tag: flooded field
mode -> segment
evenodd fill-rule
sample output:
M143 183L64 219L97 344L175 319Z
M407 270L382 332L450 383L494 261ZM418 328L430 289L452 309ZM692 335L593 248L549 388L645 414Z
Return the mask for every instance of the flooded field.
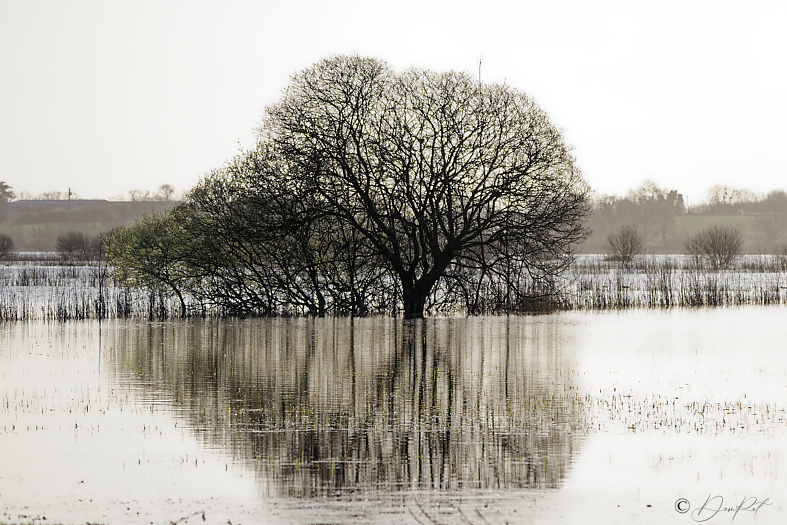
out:
M545 283L526 282L514 293L548 293L548 300L518 302L505 299L508 292L489 281L462 299L446 289L436 289L431 300L430 315L501 314L543 313L560 310L619 310L637 308L784 306L787 300L787 257L762 254L741 256L730 269L715 271L697 264L691 257L683 255L644 255L628 265L606 260L600 255L582 255L575 260L570 269L545 288ZM104 261L65 261L46 253L22 253L23 259L0 262L0 321L118 319L130 318L158 321L182 317L185 306L186 317L219 317L238 316L238 311L185 292L183 305L170 287L135 287L119 280ZM309 315L309 308L283 303L271 312L247 311L245 317ZM381 315L402 316L401 308L391 305L375 312ZM339 308L326 312L343 317L349 313L346 309Z
M787 362L785 358L786 310L780 306L716 309L627 310L619 312L572 312L530 317L441 318L410 322L389 318L194 320L151 323L133 320L51 322L40 320L0 324L0 523L214 523L218 524L319 523L728 523L783 523L787 517Z

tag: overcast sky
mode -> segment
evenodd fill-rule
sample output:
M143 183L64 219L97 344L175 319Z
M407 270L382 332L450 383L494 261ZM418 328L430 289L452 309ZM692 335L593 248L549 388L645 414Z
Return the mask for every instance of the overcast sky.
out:
M484 82L505 82L532 95L564 132L590 185L600 194L624 194L648 177L660 185L683 192L692 202L704 199L710 186L720 183L761 192L787 187L787 28L787 9L782 2L698 2L689 0L652 2L399 0L393 1L139 1L0 0L0 177L18 192L73 191L83 198L125 197L131 189L153 190L166 182L182 192L255 140L254 131L268 105L277 101L292 74L333 53L357 53L384 59L400 70L412 66L477 73L480 57Z

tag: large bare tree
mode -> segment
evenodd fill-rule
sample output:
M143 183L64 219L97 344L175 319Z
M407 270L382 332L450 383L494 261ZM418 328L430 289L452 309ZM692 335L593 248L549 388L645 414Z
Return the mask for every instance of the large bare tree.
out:
M504 263L507 257L526 261L533 272L552 272L563 268L573 245L588 235L583 223L588 211L588 189L561 134L529 96L506 85L483 84L468 74L412 69L398 75L383 61L357 56L337 56L322 61L294 76L280 103L269 107L260 140L273 146L276 152L336 221L359 232L381 256L397 279L406 318L423 317L426 299L452 264L460 260L481 267Z

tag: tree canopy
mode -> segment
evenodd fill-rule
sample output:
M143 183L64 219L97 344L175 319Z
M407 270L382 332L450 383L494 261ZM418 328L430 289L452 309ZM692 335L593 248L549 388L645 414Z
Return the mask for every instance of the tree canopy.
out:
M280 102L269 107L259 132L259 144L201 182L172 213L180 213L178 229L198 220L200 227L179 238L183 264L193 269L209 265L214 273L194 272L191 282L202 282L232 269L231 289L245 296L268 286L270 303L287 303L321 315L329 303L356 314L368 312L371 302L382 308L400 308L406 318L421 317L438 290L445 301L456 302L453 292L461 289L467 307L469 289L498 289L522 298L523 282L547 282L568 264L574 245L588 235L583 223L588 211L588 189L561 134L529 96L508 86L482 83L468 74L412 69L398 74L381 60L356 56L335 56L294 75Z

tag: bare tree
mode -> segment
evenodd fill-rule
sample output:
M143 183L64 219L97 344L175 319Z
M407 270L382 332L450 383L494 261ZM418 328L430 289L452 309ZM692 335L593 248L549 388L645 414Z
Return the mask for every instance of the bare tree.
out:
M175 191L175 187L169 184L164 184L159 187L159 190L156 196L158 200L167 201L171 201Z
M716 184L708 192L708 205L710 208L720 212L731 212L740 211L741 206L749 205L757 200L756 194L747 189L742 189L730 187L731 186Z
M529 97L506 86L482 85L468 75L414 70L398 75L377 60L354 56L330 58L295 76L281 103L270 108L257 146L203 179L166 217L164 234L144 235L145 223L135 225L126 236L116 235L111 257L120 269L167 286L170 275L177 276L176 288L202 303L212 303L227 313L267 315L295 312L321 316L330 311L360 315L403 307L405 318L422 317L426 308L451 308L461 296L471 312L519 308L536 288L534 281L547 283L570 263L573 245L587 235L583 222L588 211L588 189L560 135ZM173 258L161 260L155 238L174 238Z
M740 232L732 226L724 225L717 225L705 229L685 240L684 245L686 253L692 256L698 264L705 263L715 270L729 268L740 255L743 244L743 238Z
M530 97L507 86L482 84L470 75L452 72L444 73L413 69L397 75L382 61L356 56L338 56L324 60L294 77L281 102L269 108L261 137L302 181L303 188L320 199L325 210L338 222L360 233L398 279L405 318L422 317L427 298L452 265L462 258L466 265L487 266L503 263L505 251L523 261L533 273L551 274L564 268L573 245L588 235L582 223L588 212L588 189L561 135Z
M149 190L144 190L137 189L128 191L129 197L132 202L147 201L153 200L153 196Z
M620 228L616 231L608 235L606 242L607 258L613 261L618 261L628 265L633 261L634 257L642 253L644 244L637 227L634 225L627 225Z
M36 196L35 198L41 200L67 200L69 195L68 192L56 191L46 191ZM71 197L76 197L73 193Z

